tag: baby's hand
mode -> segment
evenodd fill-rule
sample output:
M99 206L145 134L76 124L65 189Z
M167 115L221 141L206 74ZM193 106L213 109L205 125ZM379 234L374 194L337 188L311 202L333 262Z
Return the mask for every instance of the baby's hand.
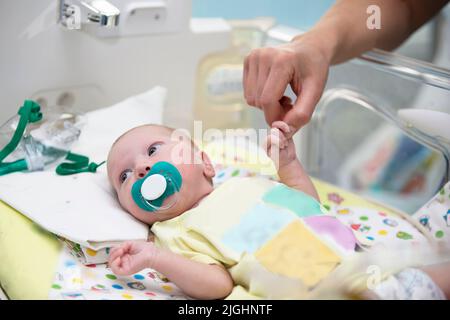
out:
M268 156L273 160L278 170L283 167L289 164L293 161L297 159L295 149L295 145L291 136L288 138L290 132L290 128L285 122L281 121L277 121L272 124L272 128L268 136L266 145L267 151Z
M126 242L118 247L112 249L109 258L109 265L113 272L118 275L132 275L146 268L150 267L151 263L154 259L157 251L157 249L152 242L136 241L131 242Z

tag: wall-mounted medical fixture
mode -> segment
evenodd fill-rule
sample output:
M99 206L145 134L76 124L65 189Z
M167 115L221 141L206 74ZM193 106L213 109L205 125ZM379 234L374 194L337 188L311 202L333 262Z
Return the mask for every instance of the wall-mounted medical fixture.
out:
M119 25L120 10L109 2L105 0L89 0L84 1L78 0L60 0L59 5L61 23L70 29L78 29L81 23L92 23L104 27L115 27Z
M59 19L60 23L70 30L82 30L102 38L115 37L140 36L151 34L173 33L183 31L189 24L191 13L191 5L189 1L183 0L141 0L137 1L129 0L59 0Z

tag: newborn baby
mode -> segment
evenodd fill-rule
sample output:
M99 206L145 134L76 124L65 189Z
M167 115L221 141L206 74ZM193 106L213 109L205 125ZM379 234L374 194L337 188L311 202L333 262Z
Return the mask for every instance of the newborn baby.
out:
M110 151L107 162L108 176L122 207L137 219L150 225L155 240L148 242L127 242L111 251L109 263L113 271L119 275L131 275L147 267L159 271L191 297L203 299L215 299L227 297L233 292L233 297L294 298L300 296L326 276L338 265L342 257L354 251L355 241L352 231L333 217L325 216L326 210L320 205L316 190L297 158L293 140L285 138L289 128L284 122L275 122L267 140L267 152L275 161L281 183L259 178L233 178L214 190L212 179L215 174L213 166L207 155L196 147L191 140L182 135L173 140L174 130L163 126L151 125L140 126L125 133L116 141ZM174 166L181 176L179 188L165 198L160 208L150 209L141 203L136 195L136 183L140 184L161 163L169 163Z

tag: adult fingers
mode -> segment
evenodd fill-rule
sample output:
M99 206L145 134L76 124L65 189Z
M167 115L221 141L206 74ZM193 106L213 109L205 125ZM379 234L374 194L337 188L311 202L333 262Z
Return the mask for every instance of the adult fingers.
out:
M270 70L270 72L265 83L259 102L264 112L266 121L270 125L277 120L281 120L284 115L284 109L280 102L284 97L284 93L287 87L291 81L290 76L291 73L286 69L290 67L287 65L283 65L282 62L277 62L277 60Z
M257 91L257 87L259 60L259 49L253 51L244 59L244 73L243 80L244 92L244 96L248 105L253 106L257 106L256 99Z
M289 125L291 130L291 134L293 134L310 121L313 112L322 94L323 89L323 85L320 84L312 78L308 78L303 81L300 93L292 109L288 111L284 117L283 121Z
M292 100L291 98L287 96L283 96L280 100L281 101L279 101L283 108L289 108L289 110L292 106Z
M256 106L261 108L262 107L261 100L262 94L268 77L271 69L271 61L272 57L270 56L271 52L267 48L265 51L261 51L259 54L258 61L258 73L256 87Z

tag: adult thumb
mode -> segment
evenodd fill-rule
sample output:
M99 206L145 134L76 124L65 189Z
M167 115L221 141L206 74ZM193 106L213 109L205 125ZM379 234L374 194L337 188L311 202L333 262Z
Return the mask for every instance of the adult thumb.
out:
M317 82L310 79L306 79L302 84L300 92L295 103L291 109L285 114L283 121L289 125L292 134L296 133L297 131L309 122L311 118L316 106L319 101L323 91L323 86L318 85Z

